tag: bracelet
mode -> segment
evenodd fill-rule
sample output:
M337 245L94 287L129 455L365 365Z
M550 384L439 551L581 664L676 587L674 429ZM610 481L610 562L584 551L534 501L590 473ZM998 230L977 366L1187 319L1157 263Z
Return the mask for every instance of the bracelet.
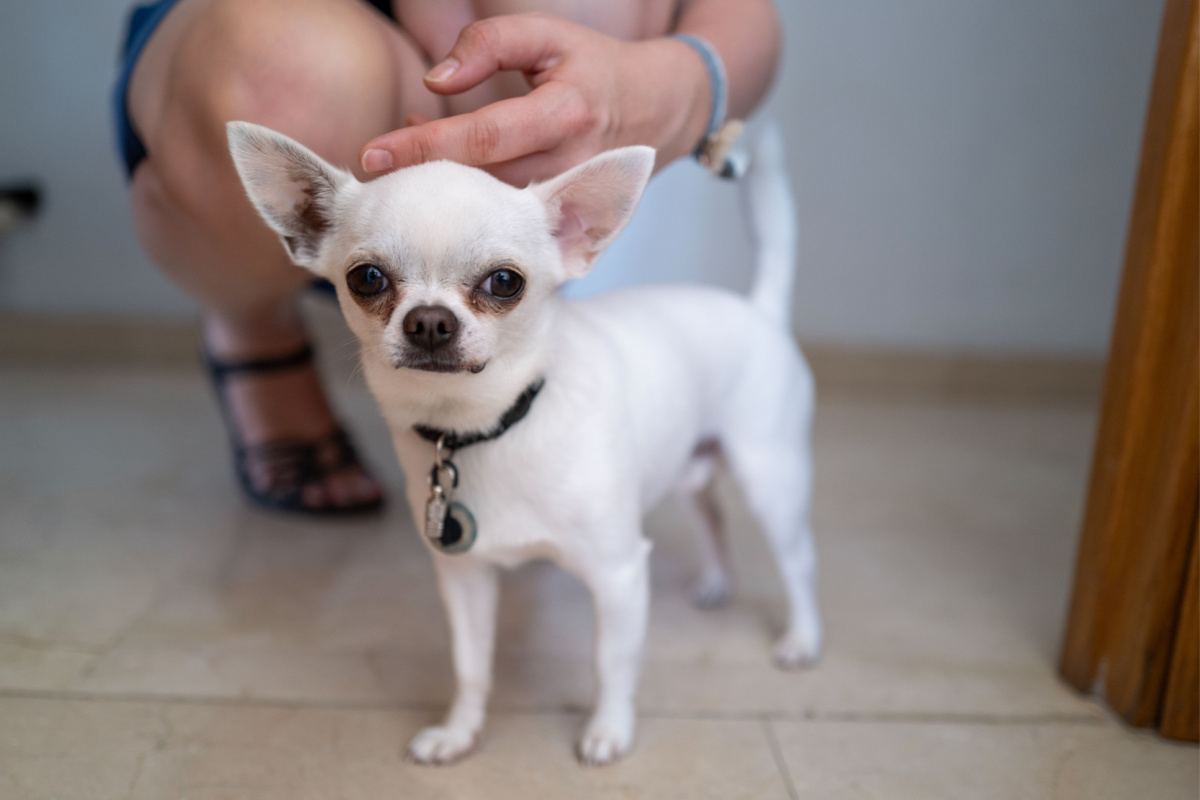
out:
M707 130L693 153L693 157L716 176L732 180L738 179L746 172L748 165L748 155L736 142L743 129L742 123L737 120L726 121L728 94L728 79L719 55L709 42L693 34L673 34L670 38L676 39L693 48L701 57L709 74L711 91L711 112Z
M706 132L694 154L699 157L708 141L721 127L726 113L728 94L728 82L723 63L715 49L706 40L691 34L673 34L670 38L676 39L688 45L698 53L703 61L709 74L711 91L711 113Z

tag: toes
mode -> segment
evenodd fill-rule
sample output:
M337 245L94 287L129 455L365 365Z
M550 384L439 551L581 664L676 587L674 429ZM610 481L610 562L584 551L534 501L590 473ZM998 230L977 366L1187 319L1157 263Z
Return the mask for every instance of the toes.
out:
M376 502L381 496L381 491L379 486L374 480L367 476L362 469L357 468L340 472L329 477L326 482L331 504L338 507L347 507Z
M380 485L374 480L361 471L356 473L352 482L352 491L357 501L364 502L373 502L380 499L382 495L382 491Z
M806 668L815 664L820 654L820 644L816 637L793 634L787 634L775 643L773 654L773 659L776 666L785 670L796 670Z
M301 501L305 507L315 510L334 508L350 508L358 505L377 502L382 495L379 485L361 470L355 469L337 473L311 482L303 487Z
M328 493L325 486L322 482L313 482L302 486L301 499L303 505L309 509L322 509L328 506L330 501Z
M616 726L594 723L589 725L578 745L577 756L584 766L603 766L617 761L628 752L632 743L632 728L625 730L618 730Z
M416 763L431 765L442 765L451 763L467 755L475 747L476 735L470 731L441 726L425 728L411 741L405 757Z
M578 748L578 759L586 766L603 766L615 762L625 754L626 750L615 738L600 736L588 736L581 741Z
M329 498L330 504L336 507L345 507L355 503L351 476L342 473L329 476L325 481L326 490Z

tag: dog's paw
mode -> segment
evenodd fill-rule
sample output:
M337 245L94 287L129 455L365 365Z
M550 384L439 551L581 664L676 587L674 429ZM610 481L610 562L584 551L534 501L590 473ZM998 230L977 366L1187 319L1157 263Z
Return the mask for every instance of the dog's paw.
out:
M613 763L625 755L632 745L633 725L625 726L625 730L619 730L622 726L614 725L594 719L588 726L578 745L577 754L581 763L587 766L601 766Z
M716 608L726 605L732 596L728 579L724 574L715 572L702 575L696 580L692 590L692 601L698 608L707 610Z
M818 636L806 636L793 633L789 633L780 638L775 644L773 650L773 660L776 666L784 670L797 670L813 666L820 657L820 642Z
M469 754L477 742L477 734L469 730L443 726L427 727L419 732L409 745L406 756L411 761L422 764L435 765L449 764Z

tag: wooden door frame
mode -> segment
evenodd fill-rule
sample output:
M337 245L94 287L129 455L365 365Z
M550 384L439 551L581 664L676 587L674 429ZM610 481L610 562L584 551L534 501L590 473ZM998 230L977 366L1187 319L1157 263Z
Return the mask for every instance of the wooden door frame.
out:
M1060 671L1080 691L1097 694L1134 726L1158 726L1166 736L1197 740L1197 555L1197 506L1200 477L1200 410L1198 384L1200 356L1200 250L1197 231L1200 226L1200 95L1197 0L1168 0L1164 15L1098 433Z

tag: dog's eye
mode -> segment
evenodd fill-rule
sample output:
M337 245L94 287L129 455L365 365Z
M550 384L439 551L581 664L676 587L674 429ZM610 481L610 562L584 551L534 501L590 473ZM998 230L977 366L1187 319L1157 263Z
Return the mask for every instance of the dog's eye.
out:
M480 286L480 290L501 299L510 299L516 297L522 290L525 283L523 277L514 270L506 269L500 269L490 273Z
M346 279L349 289L358 296L367 297L378 295L387 289L389 284L388 279L378 267L368 264L362 264L355 267L347 274Z

